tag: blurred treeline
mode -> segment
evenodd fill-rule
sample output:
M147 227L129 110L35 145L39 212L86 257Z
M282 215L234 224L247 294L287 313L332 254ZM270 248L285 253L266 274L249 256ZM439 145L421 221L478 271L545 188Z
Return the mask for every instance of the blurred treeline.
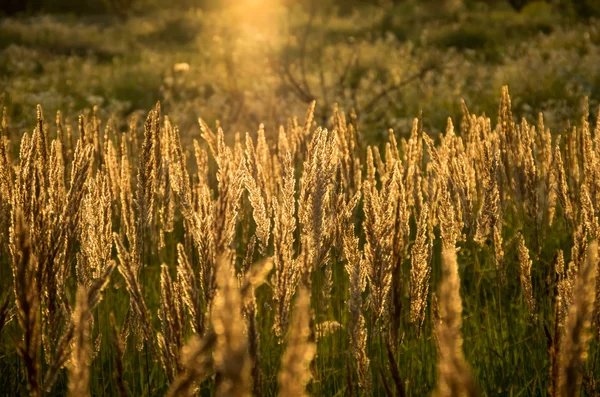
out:
M14 130L23 131L36 122L35 106L39 103L49 115L60 110L64 116L76 120L83 110L97 108L103 118L121 120L146 112L158 101L188 139L197 128L197 117L225 126L227 131L245 131L261 123L277 132L277 126L287 123L287 116L304 114L309 103L317 101L316 118L324 126L335 107L356 116L365 136L374 142L387 138L388 127L409 135L415 115L422 114L424 127L431 132L443 131L448 117L462 117L461 97L472 112L496 118L498 93L504 85L511 86L513 114L534 123L540 110L547 125L555 130L569 129L569 121L580 117L581 99L586 95L594 118L600 103L600 20L598 0L418 0L82 0L21 0L8 13L15 0L0 0L0 88Z
M208 10L222 8L239 2L239 0L81 0L77 1L69 0L1 0L0 5L0 14L10 15L21 14L54 13L99 14L113 14L125 18L130 15L159 9L176 8L182 9L197 8ZM403 3L416 2L441 3L454 9L461 7L472 7L482 3L496 6L504 3L518 11L536 0L280 0L286 5L304 7L308 9L335 10L340 13L352 13L355 9L365 5L395 6ZM545 0L562 13L572 16L586 18L600 16L600 0Z

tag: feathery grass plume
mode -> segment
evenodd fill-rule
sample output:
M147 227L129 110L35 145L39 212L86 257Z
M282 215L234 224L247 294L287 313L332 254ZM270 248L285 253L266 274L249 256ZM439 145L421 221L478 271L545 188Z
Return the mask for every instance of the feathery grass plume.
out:
M140 150L139 139L138 126L140 119L140 113L135 113L129 118L128 124L127 133L122 135L127 139L124 141L129 146L132 158L139 158L139 148Z
M600 238L600 227L597 216L595 214L595 210L587 183L583 181L580 186L579 200L580 218L580 223L583 227L584 234L591 236L594 240Z
M211 352L217 341L217 334L210 328L201 340L197 335L193 336L184 347L182 353L182 361L184 369L178 376L171 385L166 395L168 397L190 397L195 395L197 382L201 381L208 376L213 362Z
M532 142L530 134L530 128L529 124L525 118L522 118L520 125L515 123L515 137L516 143L513 151L514 161L512 160L511 166L513 167L512 172L512 177L515 179L511 181L513 186L512 196L519 201L519 206L525 216L529 216L529 212L527 208L528 202L526 187L526 171L528 160L528 153L531 147Z
M77 266L77 274L79 283L87 287L92 280L100 277L110 260L113 241L112 234L112 207L111 194L108 176L102 172L98 172L95 178L90 178L86 184L87 189L80 206L82 211L80 240L81 244L81 253L78 257Z
M316 106L316 100L313 100L309 105L305 118L305 120L302 131L302 138L307 137L310 133L310 129L312 125L314 118L314 114Z
M157 172L159 158L158 153L159 147L159 137L160 129L159 125L160 119L160 106L158 103L155 109L149 113L144 126L144 137L138 170L137 179L137 190L135 202L138 212L137 228L139 233L152 221L153 215L154 199L156 191L158 177ZM139 255L144 254L140 251ZM143 243L140 240L139 244Z
M340 160L340 172L342 179L345 193L347 199L354 196L360 189L362 183L360 157L358 153L359 149L357 146L355 130L352 125L347 124L345 116L343 112L339 112L336 104L333 117L335 127L338 132ZM392 130L390 130L391 139L394 139ZM395 139L393 145L396 147ZM398 156L395 160L400 160Z
M130 247L130 254L134 272L138 273L142 266L142 258L144 254L144 232L151 221L155 188L156 175L155 170L157 160L155 146L158 140L155 119L158 117L153 109L148 115L144 125L144 140L142 146L142 152L139 158L137 177L137 189L133 201L128 195L130 186L129 175L129 161L126 157L127 151L124 139L122 145L122 163L121 174L122 182L125 186L121 194L121 210L125 219L126 234Z
M266 139L264 124L260 124L258 132L256 151L256 158L257 172L255 178L259 183L265 199L267 210L272 207L273 194L275 193L277 186L277 181L275 178L273 157L271 154L269 146Z
M166 127L167 137L165 144L168 150L169 162L169 170L168 174L171 187L178 196L184 217L190 221L193 216L193 211L192 190L190 184L189 174L186 167L186 157L181 144L181 140L178 128L169 125Z
M575 267L573 266L574 262L570 263L568 274L565 270L564 254L562 250L558 250L554 264L554 268L556 275L556 295L554 301L554 327L553 334L550 338L550 377L551 383L549 391L551 396L558 395L560 368L560 356L564 330L565 321L568 308L572 299L572 288L576 273Z
M540 175L546 175L551 168L552 156L552 136L549 129L545 127L543 113L539 111L537 122L535 138L535 143L538 153Z
M109 139L105 143L105 161L103 165L110 182L112 196L112 200L116 202L120 199L121 181L121 176L119 166L119 160L117 150L114 145L113 140Z
M462 300L460 294L460 278L458 272L458 266L455 248L444 248L442 252L442 261L443 277L439 289L439 309L440 321L436 323L436 335L439 341L438 385L436 391L436 396L478 396L475 383L471 376L469 367L462 350L463 339L461 334L462 318Z
M129 394L127 390L128 386L124 378L124 365L123 360L125 345L120 332L116 324L116 322L113 312L110 315L110 320L111 344L114 350L113 357L113 379L116 384L119 397L127 397Z
M127 236L133 236L135 233L134 217L132 207L132 201L133 195L131 183L131 173L129 159L129 152L127 146L127 138L125 134L122 134L121 147L120 178L120 193L119 197L120 201L120 229L122 237Z
M554 157L550 148L551 157L551 161L548 165L547 171L540 170L541 174L545 175L544 180L544 193L541 198L545 200L545 212L543 215L546 219L545 224L548 228L552 226L555 217L556 205L558 198L558 192L557 169L554 162Z
M41 105L37 104L37 124L36 129L34 132L34 137L36 137L36 150L39 152L40 166L42 170L47 170L48 160L48 146L47 131L44 124L44 120Z
M160 280L161 290L161 298L158 316L161 322L161 332L157 333L157 343L161 353L161 361L170 383L174 380L177 375L182 369L182 365L180 359L180 352L183 345L183 330L182 295L179 284L174 284L169 274L168 267L162 263Z
M255 179L250 173L245 165L242 168L244 174L243 179L245 188L248 192L248 197L253 210L253 215L256 226L256 235L259 241L261 254L266 255L269 243L271 222L263 195L263 193L257 184Z
M15 199L26 222L33 221L32 217L35 187L34 185L35 163L35 142L26 132L21 139L19 157L19 163L14 195Z
M440 181L440 198L438 202L438 219L443 247L446 248L454 248L460 236L461 230L460 222L456 218L455 206L450 196L448 186L444 181Z
M390 176L379 192L369 179L363 183L365 221L363 225L366 237L364 264L367 269L369 284L369 304L372 310L374 322L381 317L388 304L392 279L394 241L395 235L389 232L394 231L398 206L403 198L401 194L401 178L399 166L396 162Z
M389 157L398 157L398 163L394 166L397 167L400 175L398 179L398 190L396 207L396 211L394 215L392 249L392 258L390 298L388 315L390 332L389 334L393 341L397 342L400 325L401 313L403 309L404 281L403 269L402 265L407 256L407 251L409 246L410 230L410 211L407 205L406 191L404 187L403 178L401 174L402 168L397 151L395 140L391 132L391 138L390 139L396 151L395 155Z
M198 121L201 131L201 136L207 143L212 154L215 159L218 157L218 141L217 136L213 133L207 123L199 117Z
M52 357L52 346L58 338L63 317L68 316L68 301L66 295L66 283L70 275L71 268L69 260L73 257L81 219L81 204L85 190L85 186L93 160L93 148L90 144L85 147L79 140L73 158L69 188L65 196L56 199L60 201L60 206L55 214L52 210L39 208L36 211L38 215L32 216L31 221L36 227L32 236L40 263L42 294L42 301L44 322L45 328L50 332L43 332L47 360ZM47 198L42 197L38 204L42 204Z
M244 334L245 330L244 321L242 315L242 298L234 276L232 266L226 258L222 257L218 261L217 281L218 289L213 304L211 316L212 325L217 339L213 355L215 368L218 378L216 389L216 396L248 396L250 389L250 363L248 359L247 340Z
M442 177L441 179L436 171L432 161L426 165L426 167L423 190L426 192L427 198L427 202L431 204L429 216L428 229L430 238L435 239L435 234L432 234L434 229L439 223L439 218L438 214L440 210L439 205L441 198L441 190L443 185L446 186L446 182ZM418 216L415 214L415 220L417 223Z
M197 176L199 184L208 184L208 154L206 150L200 146L199 142L195 139L193 140L194 150L194 154L197 167Z
M6 134L6 129L0 124L0 249L8 247L9 241L9 236L8 232L11 220L10 218L12 203L14 199L13 195L14 173L10 157L10 142Z
M374 188L377 186L376 175L376 168L374 163L373 154L373 148L370 146L367 147L366 162L366 180L370 183L372 188ZM363 189L364 191L364 186Z
M48 201L47 207L49 207L49 211L57 214L61 212L64 199L66 195L65 178L65 169L64 160L62 154L62 143L57 139L52 141L48 172L49 174Z
M568 181L569 185L574 189L571 192L571 199L575 199L573 194L576 190L580 182L580 164L579 159L582 148L580 144L582 141L580 137L581 135L581 130L574 126L567 130L567 140L565 149L566 158L565 158Z
M174 231L175 203L175 193L171 186L171 179L169 175L171 172L171 161L170 157L171 151L171 145L170 140L174 135L169 131L172 127L168 117L164 116L164 129L162 127L159 141L160 159L157 178L157 185L156 198L158 202L157 207L158 244L159 250L165 248L165 233L170 233Z
M457 197L455 208L458 229L459 237L464 221L464 226L470 228L473 224L474 219L473 214L474 201L473 197L477 195L473 193L472 181L475 171L470 161L461 137L457 137L454 132L454 127L450 117L448 120L446 133L443 140L448 152L448 175L451 182L449 187L454 196Z
M119 260L118 265L118 269L125 280L127 290L130 297L130 309L135 319L133 324L134 330L141 338L142 341L153 342L153 335L150 314L145 301L142 291L142 287L139 280L139 264L135 264L129 253L125 247L121 239L117 234L113 234Z
M332 193L332 181L338 165L338 154L337 133L329 132L325 129L319 129L315 132L307 152L308 157L304 163L304 173L300 180L300 190L298 216L301 228L302 262L301 269L303 283L310 285L310 274L325 263L334 234L334 225L329 212Z
M556 322L563 328L569 306L572 302L573 291L577 270L575 262L570 262L568 269L565 269L565 264L563 250L558 250L555 266L555 272L557 276L557 282L556 287L557 291L558 313Z
M452 139L453 129L451 121L449 121L447 134L440 147L436 148L433 141L427 134L423 134L423 138L428 147L432 168L435 173L435 182L437 182L437 200L435 198L435 193L429 195L432 202L437 201L437 216L443 245L446 248L454 248L462 230L460 208L461 201L456 199L456 205L451 196L451 190L454 185L449 166L451 153L449 143ZM458 213L454 208L458 207Z
M59 252L64 258L71 256L75 241L79 235L78 231L80 226L81 214L81 205L85 190L85 186L89 176L93 160L93 147L89 145L84 146L82 141L78 140L73 156L69 186L62 207L62 211L58 218L58 222L54 222L50 246L54 246L62 243L64 245L54 253L45 258L45 263L50 263ZM64 259L58 272L64 277L68 272Z
M583 224L579 224L575 230L573 234L573 245L571 249L571 261L577 272L579 269L586 260L586 255L588 251L588 235L585 229Z
M22 340L17 343L17 351L22 358L26 370L28 389L31 395L35 397L41 396L42 392L40 380L41 370L39 366L39 357L41 339L40 306L41 280L38 274L40 270L39 263L33 254L25 219L18 206L14 211L11 229L11 240L12 262L15 301L17 309L17 318L23 334Z
M534 127L529 127L525 119L523 119L523 125L520 131L523 137L521 140L520 151L525 151L521 155L523 164L520 171L521 174L523 195L525 200L524 206L525 212L534 226L535 240L535 245L539 244L539 229L541 220L539 190L539 184L540 176L536 161L534 154L534 139L530 136L535 133Z
M362 311L362 294L366 286L366 273L363 264L363 255L359 248L359 238L355 236L353 219L352 218L354 208L358 199L345 204L338 222L342 224L342 238L343 254L346 260L345 268L349 278L349 285L350 295L348 305L349 316L348 323L348 327L352 352L356 365L359 386L365 390L366 394L370 394L372 383L370 368L370 360L367 353L367 338L368 334L365 325L365 321Z
M431 273L430 258L430 243L427 242L427 234L428 214L429 210L428 205L424 203L421 212L417 228L417 233L414 245L411 250L410 291L411 300L410 309L410 321L416 325L417 334L420 334L424 319L427 306L429 286L429 281Z
M521 289L532 320L535 321L537 317L536 310L536 304L533 295L531 277L531 270L532 262L529 255L529 251L525 244L525 241L523 236L520 232L517 237L519 242L518 253L520 273Z
M411 133L409 140L405 142L406 146L404 162L405 169L403 173L404 177L404 185L407 193L408 205L415 208L417 214L421 212L420 204L423 202L421 188L423 154L422 135L422 125L419 118L414 118Z
M572 208L568 190L567 178L564 167L559 146L561 137L560 134L557 138L554 151L554 162L556 171L557 187L557 191L558 199L561 205L567 228L570 228L574 221Z
M278 131L277 144L277 157L279 164L275 163L275 166L279 166L279 171L278 169L277 175L281 177L281 168L285 159L282 156L288 153L292 153L293 149L292 144L288 138L288 134L285 129L283 125L281 125Z
M205 306L210 307L216 286L216 258L217 244L219 233L217 220L222 218L216 218L215 207L212 202L210 190L206 184L206 175L200 178L199 193L195 204L192 195L189 179L189 175L185 166L185 158L181 144L178 128L170 129L171 135L169 140L170 150L170 170L169 175L171 186L177 196L182 213L185 219L186 235L190 234L197 248L200 272L199 282ZM204 326L197 322L196 332L202 335L204 331ZM219 208L220 202L215 205ZM195 320L200 320L197 315Z
M594 241L589 244L587 256L587 260L581 264L575 283L573 303L569 309L565 326L566 332L560 355L559 396L574 396L579 395L583 373L582 366L586 358L589 347L590 331L595 294L595 286L596 280L594 272L598 264L598 243Z
M274 253L273 257L275 270L271 279L275 311L274 330L280 342L287 330L291 301L296 289L299 278L299 269L294 257L294 234L296 229L295 208L295 180L291 154L286 153L284 163L284 176L280 188L280 192L274 203L274 227L273 231Z
M28 236L33 255L40 260L38 264L41 274L38 274L38 284L42 289L45 285L43 278L46 269L44 265L45 251L49 226L49 215L45 208L47 189L45 172L47 168L42 165L42 139L39 125L43 125L40 108L38 108L38 126L34 131L30 141L25 135L22 140L21 151L27 153L25 158L20 158L21 162L18 175L18 203L13 206L13 215L17 205L25 218L25 223L34 226L28 229ZM42 295L41 289L38 294Z
M243 277L247 275L252 266L252 263L255 251L255 247L257 242L257 238L256 235L252 235L249 240L247 246L246 253L243 260L238 277L241 286L241 281Z
M301 287L298 294L293 315L292 324L287 337L287 346L282 358L281 367L278 376L278 381L279 389L278 396L283 397L296 397L307 396L306 391L306 387L311 378L311 374L309 370L309 365L313 358L316 352L316 347L314 343L309 341L310 332L310 295L307 289Z
M98 106L94 105L92 108L90 113L88 113L87 122L87 126L91 129L91 133L92 134L88 135L90 139L90 143L94 146L97 163L99 163L103 160L101 158L102 154L100 136L100 129L101 121L98 116Z
M382 185L386 185L385 184L388 178L388 173L385 164L381 158L381 154L378 147L373 145L372 149L374 162L375 164L375 168L377 172L377 174Z
M193 240L197 248L200 274L199 281L205 307L209 308L215 295L216 285L217 260L216 255L217 250L215 232L214 206L211 200L209 188L205 186L201 191L198 204L198 215L194 217L194 223L192 223L190 228Z
M500 200L500 193L498 183L499 154L497 149L492 146L488 141L483 145L483 161L485 165L482 180L483 197L482 204L477 216L477 228L474 240L480 244L484 244L489 238L493 243L495 258L495 265L500 276L500 280L504 280L503 258L504 258L502 231L502 210Z
M246 162L247 167L250 175L254 178L257 183L261 185L260 188L264 190L265 188L262 184L264 181L265 176L262 169L262 164L259 156L258 150L255 148L253 140L250 134L246 131L245 140L245 149L244 151ZM264 139L264 126L261 124L259 127L259 131L262 133Z
M122 237L115 234L113 236L117 249L119 261L118 269L125 279L130 298L130 309L135 316L130 317L133 329L140 338L138 347L140 348L143 341L150 342L152 347L153 336L149 312L145 302L139 278L140 271L144 264L143 257L145 253L144 235L146 230L153 218L154 200L157 189L157 177L159 162L160 105L158 103L153 111L149 113L144 125L144 137L139 162L137 177L137 189L133 203L126 197L127 189L122 187L121 202L123 216L128 216L129 220L125 222L127 232L126 236L130 247L129 252L125 247ZM128 172L129 162L122 161L122 183L129 183L129 177L124 175Z
M461 120L461 135L465 140L465 149L467 157L474 160L479 158L479 154L477 149L481 146L481 129L477 116L470 114L469 110L463 98L461 101L463 116ZM473 168L476 168L480 165L478 161L474 161Z
M92 317L88 303L88 293L85 288L80 286L77 292L77 301L72 321L74 325L74 329L73 346L71 354L71 359L68 366L69 390L69 396L90 396L90 371L92 348L90 340L91 334L91 319Z
M588 119L589 119L589 104L588 97L584 97L583 106L583 112L581 122L581 135L582 143L581 141L582 150L581 150L583 169L583 180L582 182L586 184L590 190L590 194L595 200L597 196L596 186L594 182L597 177L597 171L596 169L598 162L593 146L593 141L590 127Z
M542 113L539 113L537 127L537 132L535 135L535 143L537 151L538 167L538 172L539 178L543 180L543 193L538 195L540 202L540 210L544 212L539 215L543 218L545 226L549 227L553 224L557 199L557 177L556 168L554 164L554 158L552 144L552 135L549 129L545 128L544 121ZM542 228L542 238L546 229Z
M503 86L498 115L498 131L500 148L500 160L506 176L506 180L509 185L508 188L516 191L514 172L513 167L517 165L519 142L517 134L517 128L513 120L511 100L507 86Z
M215 236L215 240L216 252L223 253L229 250L234 238L239 209L239 204L243 190L243 168L245 160L242 156L239 162L236 162L234 155L229 147L225 145L224 131L219 128L217 139L217 151L216 160L218 167L217 177L218 183L218 195L217 202L215 206L215 223L216 227Z
M179 288L182 295L182 300L188 313L188 320L193 332L201 335L204 333L205 321L204 311L202 305L200 291L195 273L190 264L183 245L178 243L177 247L178 261L177 269Z

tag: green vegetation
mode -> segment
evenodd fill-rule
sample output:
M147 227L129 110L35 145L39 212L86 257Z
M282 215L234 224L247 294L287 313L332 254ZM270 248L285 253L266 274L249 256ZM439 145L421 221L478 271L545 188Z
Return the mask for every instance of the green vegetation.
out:
M19 131L29 127L33 119L27 110L39 103L52 113L61 108L67 118L75 118L81 109L98 105L102 115L123 117L148 108L158 100L185 132L193 128L198 115L212 122L218 119L229 130L236 131L262 122L272 129L285 122L284 114L301 114L311 100L318 100L317 116L324 121L336 102L342 109L357 111L364 132L373 137L391 127L405 134L410 130L411 119L422 110L425 126L437 131L448 116L460 116L460 104L455 98L463 98L478 112L496 115L495 97L504 83L513 89L515 114L535 120L538 111L544 111L549 124L560 130L577 114L575 110L582 96L589 96L593 115L600 85L599 58L600 32L597 20L580 21L564 16L544 2L531 3L518 13L508 6L491 7L481 4L454 12L434 6L404 3L391 7L364 6L348 14L321 11L313 15L298 7L289 9L273 7L249 17L244 7L210 11L158 11L122 20L111 16L35 16L0 20L0 80L12 120ZM190 70L174 71L175 64L187 63Z

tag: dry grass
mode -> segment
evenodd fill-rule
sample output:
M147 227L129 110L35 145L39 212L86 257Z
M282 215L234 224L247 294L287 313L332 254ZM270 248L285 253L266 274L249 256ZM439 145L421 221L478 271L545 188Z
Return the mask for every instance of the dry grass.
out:
M254 140L252 134L229 136L218 126L216 134L200 119L200 129L207 146L194 140L193 160L181 144L180 132L156 104L141 128L134 119L126 132L118 132L110 121L103 126L95 111L80 117L75 130L58 115L55 128L47 124L39 107L33 134L23 134L16 157L4 123L0 132L0 263L3 287L14 286L0 304L1 363L7 374L1 384L32 395L150 395L289 396L341 394L469 396L520 390L529 395L574 396L597 388L600 324L600 268L595 240L599 240L598 206L600 202L600 122L592 132L586 101L581 125L554 139L540 117L536 125L514 122L507 88L503 89L497 126L488 118L471 114L466 106L459 133L450 119L445 133L435 139L424 132L421 120L415 119L410 136L399 140L391 130L386 145L362 148L357 123L336 109L327 126L315 127L312 103L302 124L295 118L272 135L261 124Z

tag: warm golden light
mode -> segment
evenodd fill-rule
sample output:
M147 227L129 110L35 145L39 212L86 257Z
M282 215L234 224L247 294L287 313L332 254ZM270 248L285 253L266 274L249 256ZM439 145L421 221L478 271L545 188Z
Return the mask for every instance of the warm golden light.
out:
M280 4L280 0L242 0L236 2L231 7L231 15L234 19L233 23L239 23L255 29L259 32L269 31L271 27L275 24L273 19L279 8Z

